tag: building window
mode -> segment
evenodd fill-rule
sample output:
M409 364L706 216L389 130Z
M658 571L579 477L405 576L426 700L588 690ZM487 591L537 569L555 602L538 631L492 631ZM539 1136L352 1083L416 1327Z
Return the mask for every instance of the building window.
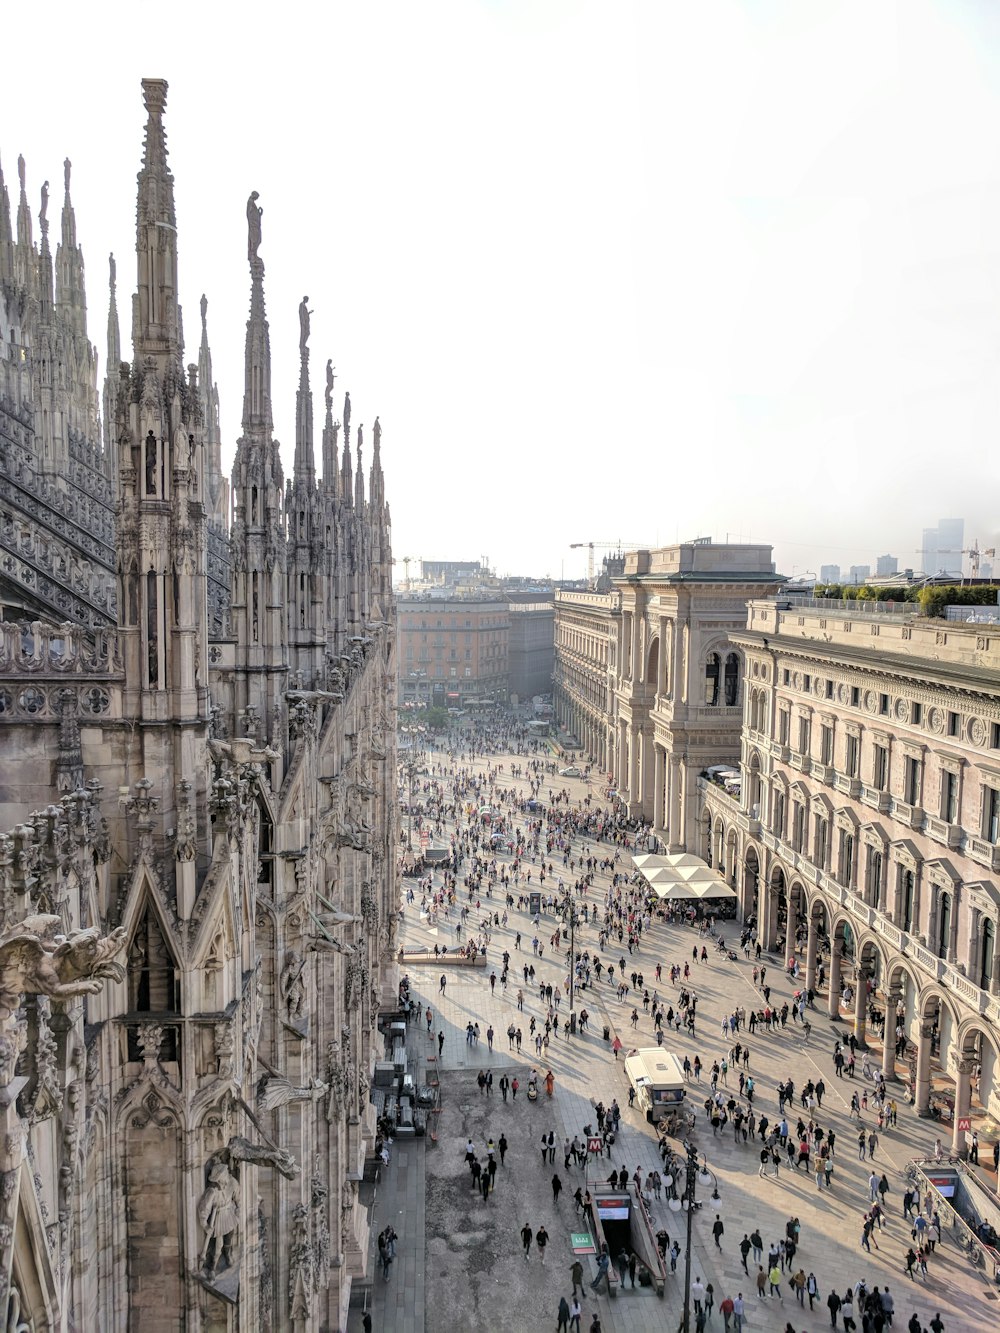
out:
M873 784L876 790L885 792L888 788L889 766L889 754L887 746L876 744L874 748L873 779Z
M801 755L807 756L810 752L811 727L809 718L804 716L799 718L799 741L798 750Z
M855 843L854 835L841 829L840 840L840 854L839 858L840 870L840 883L847 888L851 888L853 884Z
M725 677L724 681L725 701L726 706L732 707L737 704L739 691L739 677L740 673L739 658L736 653L729 653L726 658L725 665Z
M981 919L979 985L982 990L991 988L995 948L996 926L992 919Z
M912 707L912 721L914 726L920 725L922 720L922 705L919 703L914 703Z
M959 789L959 778L958 774L944 769L941 774L941 806L940 817L948 823L953 824L957 823L958 819Z
M719 699L720 675L720 658L718 653L709 653L706 663L705 684L705 702L707 706L717 706Z
M778 713L778 738L780 745L787 747L789 743L790 715L788 708L781 708Z
M985 785L983 789L982 837L989 842L995 844L1000 840L1000 790Z
M960 718L956 712L950 711L948 714L948 737L957 737L959 734Z
M471 678L472 674L472 670L471 667L466 666L464 672L465 678Z
M821 728L821 760L824 765L828 765L833 763L834 751L834 734L832 725L824 724Z
M995 749L1000 749L1000 723L995 722L991 724L990 741L990 748Z
M785 819L785 794L779 790L775 790L773 794L772 809L772 832L780 838L783 836Z
M942 891L939 895L938 927L936 943L936 953L939 958L947 958L951 935L952 911L952 897L950 893Z
M847 739L845 757L845 769L848 776L856 779L859 769L859 736L849 735Z
M805 839L805 809L803 803L795 802L793 806L793 846L794 850L801 853L804 849Z
M915 891L915 871L904 866L900 866L898 873L898 925L905 932L909 932L912 928Z
M816 814L814 822L814 863L820 867L826 867L829 847L829 828L828 821L823 817Z
M860 704L860 687L855 686L851 688L851 693L850 698L852 707L858 707Z
M922 768L921 760L912 756L907 756L905 763L904 790L904 801L908 804L914 806L920 804Z
M869 904L882 911L883 871L883 854L880 849L868 846L866 857L866 899Z

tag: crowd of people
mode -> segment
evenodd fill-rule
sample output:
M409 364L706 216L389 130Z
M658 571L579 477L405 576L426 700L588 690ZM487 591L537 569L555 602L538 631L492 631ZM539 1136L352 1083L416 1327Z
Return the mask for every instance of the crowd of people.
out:
M721 942L722 924L686 906L656 904L633 871L631 854L655 845L654 836L594 781L581 796L560 781L554 759L512 719L477 723L454 738L445 753L432 754L414 792L413 824L448 846L447 861L406 881L406 908L455 939L455 947L486 954L491 992L516 990L518 1020L528 996L541 1012L507 1027L508 1049L518 1054L525 1039L543 1065L552 1043L569 1039L568 1000L572 988L578 1004L596 991L604 1008L616 1002L633 1044L663 1041L665 1033L698 1039L699 1047L682 1061L704 1146L727 1131L761 1178L779 1182L791 1173L812 1179L824 1198L843 1180L845 1197L858 1193L858 1178L843 1165L842 1116L823 1112L824 1077L800 1077L799 1048L811 1033L812 993L797 988L787 998L771 993L775 984L750 920L739 939L760 1002L722 1013L720 1052L702 1057L712 1040L702 1029L698 981L715 966L736 956ZM851 1289L831 1285L825 1298L818 1275L800 1259L800 1219L791 1215L784 1233L766 1245L756 1228L738 1244L747 1285L721 1297L695 1274L692 1326L702 1330L717 1304L727 1330L744 1328L749 1300L825 1304L833 1327L877 1332L892 1325L895 1301L888 1285L865 1278L862 1261ZM851 1097L849 1118L864 1171L864 1202L858 1209L858 1250L870 1254L884 1236L900 1248L898 1216L891 1227L887 1197L893 1190L881 1142L896 1129L898 1106L880 1071L868 1073ZM611 1171L608 1184L633 1191L651 1211L684 1191L684 1153L665 1133L660 1140L663 1171ZM900 1272L929 1282L941 1225L934 1198L904 1195L902 1217L911 1232ZM502 1140L481 1157L470 1140L467 1151L472 1186L488 1200L495 1186ZM599 1252L595 1292L614 1267L621 1287L644 1268L633 1254ZM786 1054L789 1069L775 1087L773 1108L754 1070L762 1041L769 1061ZM558 1327L580 1329L583 1268L574 1261L572 1295L559 1298ZM836 1036L829 1047L830 1078L853 1079L858 1055L855 1044ZM684 1239L660 1225L656 1238L665 1274L676 1275ZM525 1261L534 1250L544 1264L548 1233L526 1222L520 1233ZM616 1102L613 1113L599 1113L602 1148L608 1155L621 1112ZM553 1164L557 1143L551 1129L542 1134L542 1164ZM579 1135L563 1144L565 1170L583 1150ZM800 973L794 954L777 979L794 985ZM693 926L694 938L657 930L661 923ZM574 1196L578 1212L586 1213L592 1202L581 1186ZM473 1016L465 1033L470 1044L480 1041L480 1022ZM539 969L544 961L561 970L555 986ZM479 1074L480 1093L492 1094L492 1070ZM726 1230L720 1214L714 1239L721 1249ZM572 913L576 948L570 953L567 927ZM555 1200L563 1187L558 1172L551 1177ZM936 1314L926 1327L937 1333L945 1327ZM609 1047L615 1059L624 1045L617 1035ZM822 1238L817 1238L813 1258L822 1266ZM914 1314L911 1333L925 1328Z

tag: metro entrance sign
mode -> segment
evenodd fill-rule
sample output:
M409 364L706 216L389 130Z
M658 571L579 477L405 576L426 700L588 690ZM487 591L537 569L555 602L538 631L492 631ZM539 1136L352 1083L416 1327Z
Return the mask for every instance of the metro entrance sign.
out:
M574 1254L596 1254L596 1247L591 1233L571 1233L571 1248Z
M602 1138L595 1136L588 1138L588 1153L592 1154L598 1157L602 1156L603 1150Z
M968 1132L971 1127L971 1117L959 1117L957 1121L957 1128L959 1132Z

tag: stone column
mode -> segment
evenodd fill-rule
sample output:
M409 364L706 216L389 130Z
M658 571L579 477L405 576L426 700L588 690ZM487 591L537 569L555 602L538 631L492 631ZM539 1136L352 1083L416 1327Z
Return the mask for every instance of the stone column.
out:
M770 951L775 947L777 931L778 901L778 892L768 883L764 886L758 888L760 907L760 919L759 938L764 949Z
M681 763L680 756L671 755L669 761L669 779L667 797L667 824L669 848L672 852L681 846L682 833L681 820Z
M640 619L634 610L630 615L630 677L633 682L641 681L643 676L643 665L640 659Z
M834 937L831 946L830 975L828 1006L828 1015L833 1020L838 1020L840 1011L840 1001L842 962L840 946Z
M931 1045L933 1033L933 1024L921 1021L918 1032L915 1097L915 1108L919 1116L927 1118L929 1113Z
M664 753L661 746L654 742L653 751L654 775L654 803L652 825L655 831L663 828L664 804Z
M886 1018L882 1065L882 1075L888 1081L895 1078L895 1049L896 1007L902 996L902 992L898 986L892 986L887 993L886 998L885 1012Z
M854 1034L859 1046L866 1048L867 991L867 975L863 966L859 965L856 970L855 983L856 990L854 1012Z
M666 618L662 616L659 619L659 643L657 667L656 692L657 697L662 697L666 691L667 663L667 653Z
M639 812L640 795L639 790L639 731L633 722L629 727L628 795L629 817L636 817Z
M956 1087L953 1125L952 1154L966 1160L968 1151L965 1137L966 1131L959 1129L959 1120L969 1116L971 1107L971 1076L976 1062L969 1055L961 1054L957 1062Z
M808 913L807 919L806 970L805 983L807 990L815 990L816 986L818 945L819 941L819 934L816 916L812 909L807 909Z

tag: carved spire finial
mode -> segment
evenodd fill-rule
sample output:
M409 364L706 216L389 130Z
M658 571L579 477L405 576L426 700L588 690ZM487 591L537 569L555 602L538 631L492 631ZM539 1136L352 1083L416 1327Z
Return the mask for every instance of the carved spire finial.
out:
M70 192L70 187L71 169L72 165L71 160L67 157L64 161L64 192L68 202Z
M49 192L49 181L45 180L41 188L41 203L39 217L39 221L43 246L47 242L48 232L48 220L47 216Z

